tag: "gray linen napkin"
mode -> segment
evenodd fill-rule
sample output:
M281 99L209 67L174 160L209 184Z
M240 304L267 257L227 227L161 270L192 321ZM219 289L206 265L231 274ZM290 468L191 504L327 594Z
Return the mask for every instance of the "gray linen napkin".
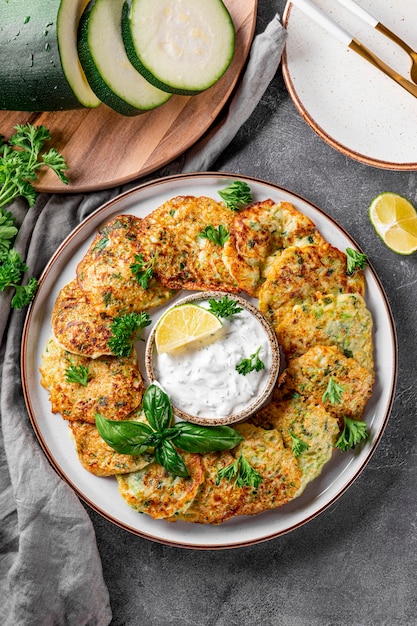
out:
M112 619L109 596L103 577L101 563L90 518L73 491L52 469L34 437L23 400L20 373L20 343L26 311L10 311L10 293L0 295L0 335L2 339L0 353L1 400L0 409L2 428L0 435L0 574L0 623L6 626L100 626L109 624ZM184 171L203 171L208 169L254 110L279 66L286 35L277 15L263 32L253 42L248 64L226 114L219 125L207 134L192 150L152 177ZM48 260L61 242L81 221L102 204L133 184L121 188L88 194L39 196L34 207L27 211L23 203L17 200L10 208L21 225L15 247L21 252L33 274L39 276Z

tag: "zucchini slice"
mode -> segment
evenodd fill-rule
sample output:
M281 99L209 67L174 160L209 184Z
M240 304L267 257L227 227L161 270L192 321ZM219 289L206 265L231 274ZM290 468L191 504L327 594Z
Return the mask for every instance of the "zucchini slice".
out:
M33 3L26 0L14 0L10 2L2 2L0 33L0 109L28 111L51 111L98 106L100 102L89 86L80 66L77 52L76 37L79 17L88 0L37 0Z
M157 88L144 79L142 75L133 67L126 54L121 33L121 17L124 0L92 0L88 5L83 14L80 21L78 36L78 52L81 64L92 88L101 101L122 115L133 116L157 107L166 102L172 95Z
M89 0L61 0L57 23L58 29L58 40L64 72L71 87L78 99L85 107L94 108L100 104L100 100L95 94L91 88L87 80L78 57L77 46L77 35L78 27L81 16L87 5Z
M228 68L234 55L235 39L235 30L230 14L221 0L126 0L123 10L122 23L122 32L127 54L131 62L146 79L160 89L173 93L184 95L193 95L205 90L218 81Z

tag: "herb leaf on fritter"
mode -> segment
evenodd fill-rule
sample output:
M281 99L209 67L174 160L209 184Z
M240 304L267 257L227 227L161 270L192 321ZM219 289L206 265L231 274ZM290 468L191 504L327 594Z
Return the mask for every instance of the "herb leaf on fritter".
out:
M139 338L138 333L151 323L150 315L146 312L139 313L129 313L116 318L111 322L110 327L112 333L108 341L108 345L114 355L121 357L129 356L133 347L134 342Z
M335 445L338 448L343 451L350 449L355 448L358 443L368 438L367 425L364 421L350 419L344 416L344 426L341 434Z

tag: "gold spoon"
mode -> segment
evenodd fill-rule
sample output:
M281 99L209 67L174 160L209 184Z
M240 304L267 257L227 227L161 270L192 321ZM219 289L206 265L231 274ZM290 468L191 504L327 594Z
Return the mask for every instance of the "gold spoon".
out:
M356 3L354 0L338 0L339 3L376 30L380 32L394 42L406 52L411 57L411 63L410 76L412 81L417 84L417 52L412 49L408 44L386 26L380 22L367 11Z

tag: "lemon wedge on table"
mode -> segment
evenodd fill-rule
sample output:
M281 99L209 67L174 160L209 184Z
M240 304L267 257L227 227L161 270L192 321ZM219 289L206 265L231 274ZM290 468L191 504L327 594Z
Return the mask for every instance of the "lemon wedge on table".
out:
M377 233L388 247L396 253L406 255L411 254L417 250L417 212L413 205L405 198L398 194L391 192L384 192L375 197L372 201L369 207L369 218Z
M183 304L169 309L160 319L155 330L155 343L158 354L171 351L184 346L197 340L202 339L216 332L222 327L222 323L219 318L208 310L194 304Z

